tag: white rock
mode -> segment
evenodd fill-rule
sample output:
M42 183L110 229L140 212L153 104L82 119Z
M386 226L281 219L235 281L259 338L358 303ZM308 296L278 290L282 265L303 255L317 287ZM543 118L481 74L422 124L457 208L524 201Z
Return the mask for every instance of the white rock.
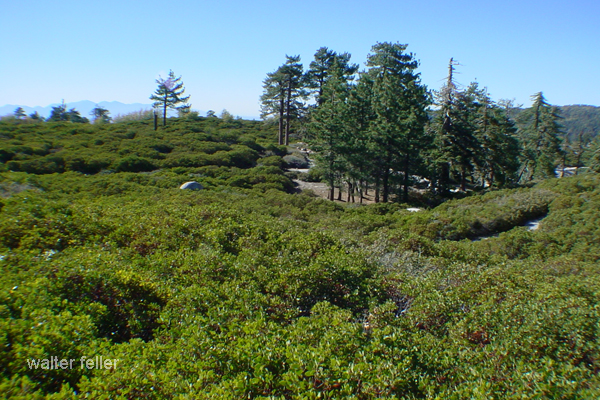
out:
M195 190L202 190L203 188L203 186L199 183L194 181L190 181L185 183L180 186L180 189Z

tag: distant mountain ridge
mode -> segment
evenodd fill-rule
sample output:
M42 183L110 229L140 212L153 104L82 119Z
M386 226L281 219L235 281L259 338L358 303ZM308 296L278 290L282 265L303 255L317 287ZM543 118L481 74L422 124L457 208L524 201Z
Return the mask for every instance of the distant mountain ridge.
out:
M120 114L125 114L141 110L152 109L152 104L138 103L133 103L127 104L116 101L109 101L95 102L86 100L75 102L70 102L66 103L68 109L74 108L79 111L82 117L90 117L90 113L97 105L110 111L110 115L114 117ZM16 108L21 107L28 115L36 111L45 118L49 116L53 107L61 104L59 103L54 103L44 107L40 106L33 107L22 105L14 105L12 104L0 106L0 116L4 116L9 114L13 114Z
M576 140L580 135L584 138L590 140L600 135L600 107L588 105L568 105L564 106L557 106L559 116L562 117L559 122L565 135L571 141ZM524 109L519 109L515 108L510 111L510 117L516 120L519 127L518 116Z
M580 134L584 137L593 138L600 135L600 107L585 105L570 105L559 107L560 115L564 118L559 122L563 126L563 130L571 140L575 140Z

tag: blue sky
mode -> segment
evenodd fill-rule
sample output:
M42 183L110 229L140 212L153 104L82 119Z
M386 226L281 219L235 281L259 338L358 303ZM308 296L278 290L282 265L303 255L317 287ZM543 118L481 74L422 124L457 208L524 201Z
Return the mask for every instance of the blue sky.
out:
M155 79L171 70L182 77L194 109L219 111L226 109L235 115L258 117L263 78L285 61L285 55L300 55L306 68L318 47L325 46L339 52L351 52L353 61L363 66L373 44L384 41L404 43L419 61L422 80L430 89L439 89L445 77L450 56L459 61L457 81L465 85L475 80L488 89L493 99L514 99L528 107L532 94L542 90L549 102L556 105L579 104L600 105L600 0L442 1L416 0L326 1L194 1L114 0L0 1L0 104L43 106L61 101L72 102L82 100L150 103L149 96L156 89Z

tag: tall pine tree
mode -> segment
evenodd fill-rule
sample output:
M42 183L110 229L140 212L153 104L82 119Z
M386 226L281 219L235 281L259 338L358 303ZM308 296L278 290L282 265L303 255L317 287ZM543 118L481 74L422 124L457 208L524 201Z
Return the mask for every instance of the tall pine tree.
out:
M343 155L346 161L347 168L346 173L349 179L356 184L359 191L359 200L362 204L364 194L368 184L372 182L373 178L379 171L376 161L378 157L370 143L370 124L376 118L372 108L373 94L373 82L369 74L362 73L356 85L352 85L347 101L347 108L346 121L347 125L346 138L347 141L346 150Z
M519 133L524 146L523 155L523 159L520 176L521 180L543 179L555 176L555 171L556 167L562 159L563 150L561 148L561 128L559 123L560 117L557 109L549 104L544 97L541 91L532 96L532 107L522 112L519 116L522 128Z
M311 112L308 133L308 140L311 148L317 152L317 160L318 164L324 172L325 179L328 183L330 191L328 198L334 200L335 183L346 172L346 164L344 156L351 151L349 147L351 143L349 135L350 127L350 116L347 102L350 91L350 85L344 74L343 66L335 59L330 67L328 78L321 89L321 104Z
M454 79L454 75L456 62L451 58L449 64L447 82L436 95L436 104L440 107L433 124L433 128L436 134L436 147L433 153L434 165L433 188L443 193L447 191L452 177L457 175L461 190L466 190L466 183L475 166L475 157L479 151L479 144L475 135L475 128L473 124L477 107L473 102L470 94L460 90Z
M272 114L278 116L279 129L278 136L279 144L289 145L289 138L292 120L298 118L302 115L303 107L303 101L306 97L306 91L304 86L303 71L303 67L300 61L300 56L286 56L286 63L280 67L274 72L267 74L267 78L263 81L263 93L260 99L262 104L261 109L261 117L265 118Z
M263 82L263 87L264 91L260 98L261 102L261 118L265 119L272 115L276 116L278 123L278 144L281 145L284 143L284 119L286 94L285 77L280 68L275 71L267 74L267 76Z
M402 171L403 198L407 200L411 170L421 150L425 147L428 140L424 128L428 118L426 110L430 103L430 97L425 86L421 84L419 75L416 71L418 63L413 54L405 52L407 45L383 42L372 46L372 53L368 55L367 64L370 68L368 73L373 81L372 109L374 118L370 125L370 146L378 158L378 171L376 171L376 180L381 182L383 202L388 202L391 191L390 182L391 174L395 171Z
M493 102L485 89L479 89L477 83L472 83L466 91L472 105L474 119L472 123L478 144L474 158L481 186L490 186L494 185L501 186L514 182L519 165L520 146L516 136L516 129L513 122L508 116L505 109Z

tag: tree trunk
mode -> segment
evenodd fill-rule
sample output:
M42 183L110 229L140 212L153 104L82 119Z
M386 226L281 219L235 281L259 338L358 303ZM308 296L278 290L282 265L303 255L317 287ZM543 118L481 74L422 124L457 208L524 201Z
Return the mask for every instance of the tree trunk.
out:
M446 194L447 192L450 179L450 168L449 163L445 162L441 165L440 188L441 193Z
M351 198L352 184L349 180L347 183L348 187L347 196L347 203L350 203Z
M363 195L364 183L361 181L359 181L358 184L357 189L359 193L359 203L362 204L363 204Z
M285 145L288 146L289 144L290 119L291 97L291 80L288 84L287 102L286 107L286 122L285 141Z
M389 168L386 168L383 175L383 202L386 203L388 202L389 190L389 177L390 173L389 172Z
M527 160L524 166L523 166L519 175L516 182L520 182L524 174L527 169L529 164L529 160Z
M329 158L329 183L330 193L328 197L329 200L334 201L335 195L335 188L334 183L335 185L335 179L333 171L334 161L330 153Z
M405 154L404 167L404 174L403 191L403 195L402 197L404 202L408 202L408 197L409 177L409 153Z
M279 114L279 119L278 140L278 144L282 146L284 142L283 138L284 126L284 100L283 93L281 93L280 101Z

